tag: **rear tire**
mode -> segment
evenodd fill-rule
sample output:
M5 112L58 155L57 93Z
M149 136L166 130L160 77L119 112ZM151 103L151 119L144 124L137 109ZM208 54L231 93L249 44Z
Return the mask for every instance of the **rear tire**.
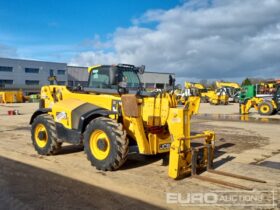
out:
M32 142L35 149L40 155L51 155L55 154L59 151L61 147L61 143L57 141L57 135L55 123L53 119L50 115L46 114L43 114L38 116L33 120L31 131Z
M128 152L128 140L126 137L126 133L121 124L109 118L100 117L93 120L88 124L84 133L84 149L88 159L98 170L109 171L117 170L119 168L123 165L127 158Z
M263 101L265 102L261 102L258 106L258 111L260 115L273 115L271 114L275 111L274 110L272 103L268 101Z

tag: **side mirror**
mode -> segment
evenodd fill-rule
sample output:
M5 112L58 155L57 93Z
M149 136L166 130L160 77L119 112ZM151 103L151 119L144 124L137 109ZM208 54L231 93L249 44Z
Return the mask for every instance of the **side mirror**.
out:
M144 74L145 70L145 65L140 65L142 66L138 67L138 73L140 74Z

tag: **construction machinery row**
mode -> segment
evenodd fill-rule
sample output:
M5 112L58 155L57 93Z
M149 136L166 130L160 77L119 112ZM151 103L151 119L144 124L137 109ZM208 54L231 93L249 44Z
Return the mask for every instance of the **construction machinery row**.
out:
M272 81L262 82L258 84L254 85L245 85L241 87L238 83L230 82L221 82L215 81L216 90L207 89L203 84L199 83L189 82L185 82L185 89L177 94L177 99L182 105L186 101L189 96L198 96L201 98L201 102L208 102L213 105L223 104L226 105L230 102L240 102L240 114L245 115L249 114L250 109L254 108L260 115L271 115L277 113L279 110L279 97L280 99L279 85L276 81Z
M0 103L21 103L25 101L26 99L23 93L23 91L1 91L0 94Z
M235 97L236 94L240 91L240 87L239 84L231 82L220 82L216 81L215 85L217 89L213 90L205 87L203 84L199 83L189 82L185 82L185 89L181 91L181 94L178 94L179 98L178 96L179 101L184 102L188 96L198 96L201 98L201 102L205 103L209 103L208 102L212 105L220 105L218 104L226 105L230 103L228 102L236 102Z
M16 103L33 102L38 102L40 97L40 95L38 94L33 94L26 96L22 90L15 91L7 90L2 90L4 91L0 91L0 103L7 104L12 103Z

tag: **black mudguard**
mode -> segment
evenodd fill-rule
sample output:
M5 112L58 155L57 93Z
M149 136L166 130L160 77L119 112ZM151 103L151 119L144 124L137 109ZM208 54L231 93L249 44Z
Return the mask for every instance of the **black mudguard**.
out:
M39 109L35 111L31 117L29 124L31 125L36 117L42 114L45 114L52 111L50 108L39 108Z

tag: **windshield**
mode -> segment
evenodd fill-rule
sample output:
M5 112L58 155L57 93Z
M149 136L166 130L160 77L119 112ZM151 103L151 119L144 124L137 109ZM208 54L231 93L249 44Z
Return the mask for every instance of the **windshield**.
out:
M102 68L104 69L96 69L92 70L90 77L89 87L96 88L110 88L109 81L109 69L108 69Z
M127 88L131 90L137 90L141 87L141 83L138 76L137 71L134 70L129 68L121 67L117 67L116 71L115 80L114 82L110 80L110 71L113 71L113 69L107 66L105 67L101 67L97 69L92 70L89 80L89 87L94 88L113 89L117 89L118 85L122 82L122 86L124 83L126 87Z

